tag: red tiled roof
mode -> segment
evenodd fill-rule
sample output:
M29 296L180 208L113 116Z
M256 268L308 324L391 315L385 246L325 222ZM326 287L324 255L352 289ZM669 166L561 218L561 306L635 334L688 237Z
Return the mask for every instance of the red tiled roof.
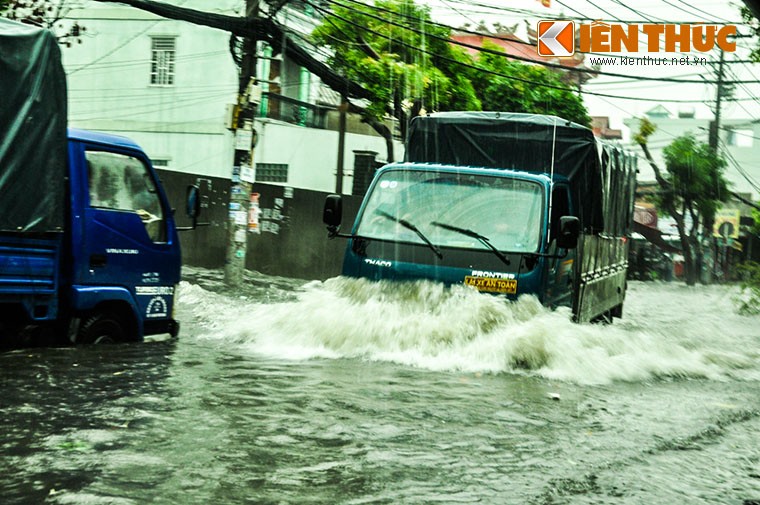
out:
M483 47L485 40L500 47L508 55L513 55L525 60L541 63L549 62L572 68L583 65L583 59L569 58L559 58L549 59L538 55L536 46L525 42L513 35L501 36L494 36L464 33L456 33L451 36L452 41L478 47ZM472 47L463 47L467 52L474 56L480 52Z

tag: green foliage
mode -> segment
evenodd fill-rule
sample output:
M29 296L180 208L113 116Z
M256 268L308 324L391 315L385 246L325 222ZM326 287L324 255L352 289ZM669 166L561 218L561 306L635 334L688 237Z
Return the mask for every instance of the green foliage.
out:
M649 137L653 134L657 127L647 118L645 117L640 120L639 127L639 131L635 134L633 138L636 143L640 145L646 144Z
M753 208L751 211L751 215L753 219L753 223L750 228L751 233L756 235L760 235L760 210Z
M741 13L744 23L751 28L755 35L760 37L760 21L754 17L750 9L745 6L741 6ZM756 46L750 54L750 58L756 62L760 62L760 46Z
M589 126L590 119L580 97L568 90L556 89L524 82L526 80L568 89L558 73L537 65L527 65L510 60L505 56L482 52L476 62L465 50L450 43L451 29L430 23L430 8L416 4L413 0L375 0L375 6L351 3L350 8L335 7L313 34L315 43L331 47L333 54L330 64L348 78L361 84L374 95L367 112L378 119L391 110L399 120L399 105L420 102L427 110L485 110L553 114ZM498 46L491 44L490 49L501 50Z
M457 52L446 41L450 35L449 29L430 24L430 9L405 0L377 0L375 4L379 9L354 4L349 8L335 7L332 14L313 32L315 43L333 48L330 64L348 78L361 84L373 94L374 98L367 112L379 119L393 103L394 109L402 105L402 100L420 100L423 105L433 109L463 108L468 109L480 109L480 104L470 83L455 72L450 62L436 61L436 54L459 61L468 56L463 52ZM396 26L392 23L412 27L427 35ZM391 22L376 19L371 16L380 17Z
M746 315L753 315L760 314L760 263L754 262L747 262L738 266L738 271L742 278L741 286L742 290L742 296L739 301L739 312Z
M702 247L700 237L703 227L707 230L711 230L716 211L729 195L727 182L724 176L726 161L712 148L704 142L698 142L692 134L687 134L677 138L663 150L667 170L664 174L652 157L647 144L649 138L657 128L649 119L640 120L639 130L634 136L634 141L641 146L650 164L654 168L657 181L661 189L655 199L658 207L663 208L675 219L684 258L687 284L691 285L697 282ZM691 228L687 230L686 217L691 217Z
M590 126L590 118L581 98L576 94L568 90L554 88L568 88L558 73L540 65L527 65L490 52L482 52L478 60L479 66L493 73L480 72L473 78L477 88L481 91L480 96L484 110L519 112L556 115L586 126ZM485 41L484 48L490 51L500 51L499 46ZM536 81L547 86L535 85Z
M668 172L668 179L673 190L671 196L691 207L703 218L704 222L712 223L716 212L722 202L728 198L728 184L723 174L727 163L717 152L706 143L697 141L690 133L677 138L663 150L663 154Z

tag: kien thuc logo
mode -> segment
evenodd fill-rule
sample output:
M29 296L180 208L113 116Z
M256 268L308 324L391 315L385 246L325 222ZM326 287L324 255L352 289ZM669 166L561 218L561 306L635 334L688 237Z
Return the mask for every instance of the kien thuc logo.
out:
M590 24L578 24L577 31L573 21L561 20L541 20L537 26L537 55L548 57L571 57L576 50L584 53L593 52L629 53L646 52L650 53L669 52L709 52L717 46L723 51L734 52L736 48L737 25L683 24L626 24L620 23L610 24L600 21L595 21Z
M537 28L537 51L540 56L561 57L568 57L573 55L575 51L575 29L573 21L539 21Z

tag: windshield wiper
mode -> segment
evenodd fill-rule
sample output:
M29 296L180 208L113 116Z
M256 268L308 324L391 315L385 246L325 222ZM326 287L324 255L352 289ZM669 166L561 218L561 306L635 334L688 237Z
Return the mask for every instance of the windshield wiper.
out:
M432 225L446 229L476 239L491 250L495 255L507 265L510 265L510 260L500 251L495 247L492 244L488 238L472 230L458 227L444 223L436 222L431 222Z
M423 241L436 255L440 259L444 258L439 248L435 245L412 223L404 219L400 218L381 210L378 209L374 212L388 219L396 222L408 229L416 233Z

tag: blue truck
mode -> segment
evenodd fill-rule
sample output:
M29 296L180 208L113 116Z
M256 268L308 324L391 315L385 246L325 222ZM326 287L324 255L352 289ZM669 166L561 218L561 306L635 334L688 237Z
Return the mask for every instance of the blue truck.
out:
M25 343L36 336L82 344L140 340L146 335L165 333L176 335L180 326L173 316L176 288L180 278L181 257L177 229L167 197L147 155L133 140L118 136L67 128L66 83L56 38L47 30L0 19L0 94L4 103L0 112L0 328L0 344ZM197 188L188 188L188 211L194 219L199 209Z
M408 281L426 279L451 284L466 284L481 292L505 295L513 299L523 294L534 294L546 307L570 306L575 321L612 321L612 317L622 317L626 288L628 241L633 217L636 165L634 157L616 145L598 141L590 129L554 116L490 112L449 112L417 117L410 123L405 162L386 165L377 171L361 205L350 233L341 233L342 201L339 195L328 195L322 215L330 236L348 238L342 275L380 280Z

